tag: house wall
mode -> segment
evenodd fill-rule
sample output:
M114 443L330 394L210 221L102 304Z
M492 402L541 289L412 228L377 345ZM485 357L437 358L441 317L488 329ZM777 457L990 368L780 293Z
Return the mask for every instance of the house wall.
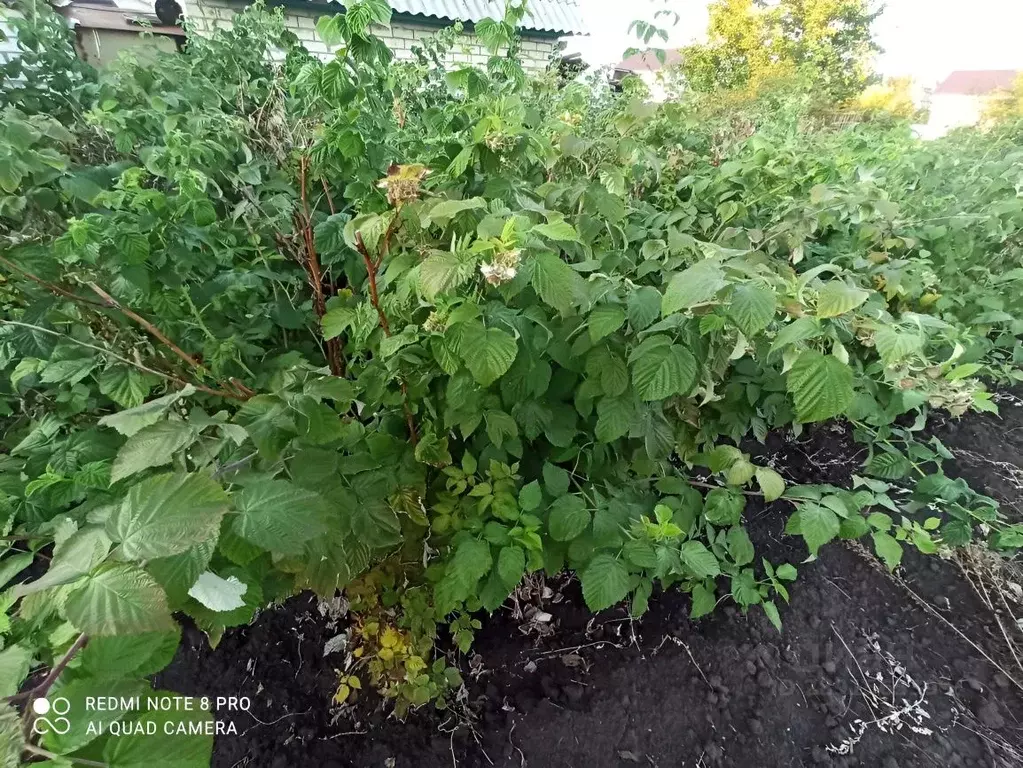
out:
M218 28L229 26L234 15L244 8L244 4L225 0L188 0L183 5L186 16L198 34L207 34ZM389 29L377 28L373 32L385 42L399 61L413 58L411 48L439 31L439 26L395 19ZM287 7L285 11L285 23L311 53L326 61L333 56L333 50L318 37L315 27L316 20L326 12L318 9L305 10ZM558 47L557 39L523 35L522 54L524 69L535 71L545 69L552 54ZM488 59L488 53L474 33L468 32L461 36L462 46L456 45L449 56L449 63L484 65Z
M18 51L14 29L10 25L5 17L17 15L15 11L5 8L0 8L0 31L2 31L4 39L0 41L0 65L8 61L18 55Z
M981 95L949 94L933 94L931 98L929 120L927 126L930 134L940 135L956 127L974 125L979 122L987 105L988 97Z

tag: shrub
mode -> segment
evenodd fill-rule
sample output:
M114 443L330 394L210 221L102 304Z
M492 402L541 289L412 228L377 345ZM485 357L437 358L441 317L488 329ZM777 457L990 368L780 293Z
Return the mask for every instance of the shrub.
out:
M340 680L339 701L357 693L362 674L404 708L446 699L461 681L433 646L440 625L467 651L481 610L496 611L528 571L574 569L593 611L627 600L642 614L656 584L691 592L694 618L725 600L762 611L778 627L795 566L758 560L742 519L749 494L785 505L811 556L834 539L866 537L892 569L908 545L929 553L965 543L978 529L999 552L1019 547L1023 531L1001 519L994 503L940 473L945 447L915 439L929 410L996 409L979 377L1019 380L1021 202L1015 191L1022 155L1012 136L964 134L934 145L919 144L899 127L867 126L819 134L799 134L798 121L757 119L724 136L681 102L655 106L523 74L515 59L514 16L476 26L494 54L486 68L438 69L446 38L425 45L413 63L397 64L369 28L390 16L379 0L363 0L318 25L321 36L344 47L326 64L313 59L284 29L279 14L256 8L238 17L233 29L143 64L126 58L91 85L70 87L83 117L64 124L9 104L3 114L4 319L0 320L4 454L0 459L0 507L11 552L2 563L5 583L45 554L50 564L4 593L3 664L12 694L34 664L83 657L60 676L61 694L73 699L101 676L131 686L166 663L178 641L175 611L189 616L214 642L262 607L306 588L328 597L345 588L353 610L353 667ZM793 486L742 449L744 441L834 418L848 418L869 454L855 487ZM46 751L105 757L119 741L45 737Z

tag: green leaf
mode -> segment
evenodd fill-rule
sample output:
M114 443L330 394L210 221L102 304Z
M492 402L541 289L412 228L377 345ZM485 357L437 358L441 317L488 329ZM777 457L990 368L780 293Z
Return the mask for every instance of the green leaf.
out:
M626 318L625 310L617 305L604 304L596 306L590 314L587 322L590 339L594 343L616 331L624 325Z
M819 336L823 332L817 319L809 316L802 316L781 327L776 335L771 347L772 353L787 346Z
M178 554L217 535L222 517L228 506L228 498L221 487L206 474L171 474L167 473L149 478L133 486L119 507L107 518L106 529L112 540L120 542L119 553L127 559L147 560Z
M119 450L112 468L110 482L114 483L150 468L167 464L171 462L175 453L189 445L198 438L199 430L184 421L163 421L141 429L130 437Z
M39 579L15 586L11 593L17 598L52 587L71 583L86 575L106 559L112 542L104 530L97 526L89 526L75 532L55 545L49 568Z
M874 333L874 343L878 353L885 365L893 365L912 355L921 351L923 346L923 339L919 334L912 332L905 332L889 326L882 326Z
M261 479L247 485L232 496L234 508L238 513L234 523L234 529L241 537L262 548L274 553L300 555L306 541L326 533L323 517L324 501L320 495L294 485L289 481L277 479Z
M627 394L619 397L603 397L597 404L597 410L598 418L595 429L596 438L601 442L607 443L623 437L629 433L635 413L635 406L631 395Z
M765 613L772 624L780 633L782 630L782 624L779 612L773 601L763 601L761 605Z
M867 463L866 470L870 475L888 480L895 480L904 477L910 470L912 465L901 453L883 452L874 455Z
M973 376L981 370L984 366L978 363L968 363L957 366L949 371L945 376L948 381L954 381Z
M157 583L144 571L134 565L122 563L103 567L88 578L83 585L69 594L65 606L66 616L76 629L91 636L115 635L170 630L175 626L169 611L164 593Z
M570 475L566 470L551 463L544 463L542 471L545 489L549 495L556 498L563 496L568 493L570 482Z
M474 197L469 199L459 200L443 200L435 204L425 213L421 214L421 222L425 226L432 222L445 227L456 215L467 210L476 210L486 208L487 203L483 198Z
M696 619L712 613L716 605L716 599L714 593L701 584L697 584L693 589L692 594L692 605L689 618Z
M654 288L647 285L634 290L629 296L627 302L627 314L629 322L635 330L643 330L652 324L659 317L661 305L661 294Z
M181 634L180 628L176 626L168 631L91 638L80 656L80 670L87 678L104 679L133 678L146 677L162 670L172 660L180 642Z
M708 491L704 501L704 515L708 522L720 526L731 526L739 523L745 506L745 495L733 489L718 488Z
M157 764L162 768L198 768L211 765L213 746L213 713L203 709L198 700L191 698L188 704L178 709L147 711L138 716L138 726L124 728L124 735L110 737L105 743L102 755L103 762L110 768L151 768ZM156 690L149 694L155 696L176 696L174 692ZM154 761L154 756L159 756L159 760Z
M564 220L557 220L549 223L540 224L533 227L532 232L544 237L555 241L568 242L581 242L578 233L572 225Z
M472 161L475 147L471 145L462 148L449 165L446 172L453 177L461 176L467 169Z
M736 525L729 529L726 540L727 548L732 559L737 566L742 566L748 564L754 560L754 547L745 529L741 525Z
M797 569L790 564L784 563L776 568L775 572L776 578L787 581L794 581L797 576Z
M566 495L555 500L550 508L548 525L551 537L557 541L570 541L576 538L590 525L591 515L586 506L586 502L580 496Z
M100 418L98 423L103 426L109 426L125 436L130 437L142 429L159 421L166 411L182 399L193 394L196 390L190 384L178 391L153 400L136 407Z
M776 300L775 293L767 288L754 284L744 284L734 290L728 311L729 315L738 328L749 340L765 329L774 318L776 307Z
M124 408L134 408L142 404L152 387L146 376L132 367L116 365L104 370L98 377L99 391Z
M772 469L763 467L758 467L755 472L755 475L759 486L767 502L771 502L781 497L785 490L785 482L781 475Z
M566 315L576 303L582 284L582 277L554 253L544 252L531 261L532 269L531 283L537 294L544 303L558 311L561 315Z
M647 349L634 362L632 368L632 380L637 393L643 401L663 400L673 395L684 395L688 393L696 381L698 369L696 359L688 349L679 345L659 345Z
M525 572L526 564L525 551L520 547L512 545L501 549L498 556L496 571L505 587L513 590L520 582Z
M700 579L719 576L721 572L719 563L716 556L700 541L690 540L683 543L680 549L682 562L686 568L690 570L695 577Z
M435 598L438 610L443 614L450 613L460 602L469 598L476 589L479 580L489 572L493 564L490 547L487 542L467 537L460 542L445 569L444 576L435 588Z
M689 309L696 305L710 302L714 300L719 290L728 284L720 265L716 260L705 259L691 266L682 272L672 276L662 300L661 313L665 317L681 310Z
M623 545L623 554L629 562L638 567L643 568L657 568L659 561L655 550L651 542L645 539L630 539Z
M628 571L620 561L607 554L597 554L579 574L579 578L582 585L584 599L588 608L595 612L608 608L624 599L629 591L630 581Z
M538 482L534 480L521 488L518 497L518 503L521 510L526 512L530 512L538 508L542 500L542 491Z
M0 697L12 696L17 693L22 683L28 674L34 654L28 648L15 644L7 647L0 651Z
M507 372L517 356L518 346L513 336L499 329L477 326L463 336L460 353L466 366L480 385L487 387Z
M329 340L337 337L344 333L356 321L356 311L350 307L338 306L329 309L323 316L321 320L323 339Z
M809 350L803 352L793 365L787 376L787 388L793 398L798 422L822 421L844 413L854 399L853 373L849 366L832 356Z
M887 533L875 531L872 536L876 553L882 560L890 571L894 571L896 567L900 564L903 554L903 550L900 544L894 537Z
M834 539L839 534L840 526L840 519L830 508L814 503L802 503L797 510L799 530L805 541L811 554L817 554L820 547Z
M137 232L127 232L123 231L117 233L114 239L115 245L125 263L131 265L143 264L149 257L150 251L148 236Z
M817 316L821 318L835 317L846 313L856 308L865 302L871 296L869 292L837 280L826 283L819 292L817 302Z
M0 767L5 768L17 768L22 765L21 758L24 746L25 740L22 722L19 713L9 705L5 703L0 703Z
M442 252L437 252L424 260L419 267L419 286L422 296L428 301L433 302L439 294L449 294L473 277L474 261L463 258L458 253Z

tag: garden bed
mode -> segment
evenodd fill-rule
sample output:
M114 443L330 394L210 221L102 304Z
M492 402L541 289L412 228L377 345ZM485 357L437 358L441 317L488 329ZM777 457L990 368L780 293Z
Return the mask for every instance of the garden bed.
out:
M250 696L253 709L235 717L239 735L216 738L215 766L551 766L708 766L713 765L1020 766L1023 740L1023 692L1009 677L1023 682L992 615L952 561L909 555L894 579L857 545L831 544L816 563L800 564L790 606L782 609L783 633L779 635L760 611L744 619L730 606L697 623L688 620L688 598L673 592L654 597L648 615L632 623L622 607L593 616L584 608L576 581L548 580L549 596L539 606L520 606L527 615L539 607L551 621L533 621L504 609L483 624L470 655L460 660L469 697L445 714L426 707L399 723L371 693L340 712L331 703L344 653L323 654L325 644L345 628L321 613L313 596L297 596L280 609L264 612L253 626L232 631L213 652L197 630L187 631L176 660L159 678L159 686L195 695ZM958 458L949 473L960 472L978 491L995 495L1015 518L1023 499L1016 476L1023 471L1023 409L1011 397L1001 403L1002 417L972 414L933 429ZM772 436L761 453L789 480L847 485L863 456L842 428L822 423L791 443ZM798 563L806 551L798 538L782 536L787 504L748 506L749 531L759 552L772 560Z

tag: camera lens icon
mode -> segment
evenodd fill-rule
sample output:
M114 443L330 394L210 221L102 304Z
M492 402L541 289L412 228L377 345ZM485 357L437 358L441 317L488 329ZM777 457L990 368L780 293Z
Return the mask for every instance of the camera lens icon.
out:
M71 730L70 720L64 716L71 710L70 701L64 697L56 697L52 700L42 697L33 700L31 707L36 716L32 725L32 732L42 735L52 732L62 736ZM53 714L57 717L47 717Z

